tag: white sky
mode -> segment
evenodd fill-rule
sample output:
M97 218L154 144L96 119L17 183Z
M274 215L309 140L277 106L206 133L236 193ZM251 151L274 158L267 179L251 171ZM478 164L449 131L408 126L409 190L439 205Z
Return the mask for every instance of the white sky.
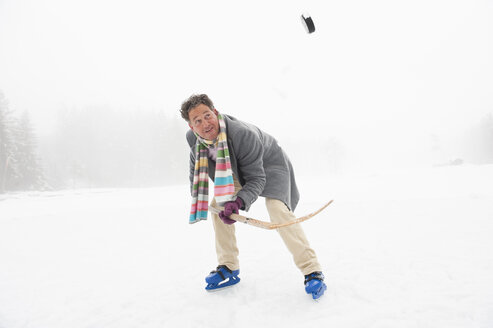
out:
M140 1L87 0L83 1L51 0L0 0L0 85L14 110L28 109L42 128L62 106L106 105L118 108L164 109L171 114L176 113L182 101L192 93L207 92L222 111L256 123L275 135L304 136L309 139L317 133L326 133L351 142L384 143L391 139L412 144L416 136L423 137L469 126L493 110L493 1L448 1L433 0L401 1L279 1ZM299 17L304 11L312 15L317 31L309 36L303 28Z

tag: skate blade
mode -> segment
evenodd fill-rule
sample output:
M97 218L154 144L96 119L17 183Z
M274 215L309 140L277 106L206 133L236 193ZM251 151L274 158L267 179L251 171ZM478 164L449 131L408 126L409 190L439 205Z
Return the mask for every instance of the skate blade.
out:
M212 292L221 290L226 289L235 285L240 282L240 278L238 277L232 278L232 277L225 281L224 281L218 284L208 284L205 288L208 292Z
M327 288L328 287L324 284L323 284L320 289L319 289L315 292L311 293L314 300L318 301L318 300L324 293Z

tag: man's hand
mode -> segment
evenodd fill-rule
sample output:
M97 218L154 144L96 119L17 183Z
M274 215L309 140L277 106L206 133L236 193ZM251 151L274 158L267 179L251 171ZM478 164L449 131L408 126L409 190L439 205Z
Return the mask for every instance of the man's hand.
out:
M230 217L232 213L238 214L240 209L243 207L243 202L241 198L237 197L235 201L226 202L224 206L224 210L219 213L219 216L222 221L226 224L233 224L237 221L231 219Z

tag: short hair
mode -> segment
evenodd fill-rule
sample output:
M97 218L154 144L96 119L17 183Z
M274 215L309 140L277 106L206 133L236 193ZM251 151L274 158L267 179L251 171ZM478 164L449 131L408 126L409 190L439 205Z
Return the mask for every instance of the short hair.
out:
M215 108L214 107L212 100L205 94L192 94L186 101L182 103L180 111L182 118L188 122L190 122L189 115L189 111L201 104L208 106L211 110Z

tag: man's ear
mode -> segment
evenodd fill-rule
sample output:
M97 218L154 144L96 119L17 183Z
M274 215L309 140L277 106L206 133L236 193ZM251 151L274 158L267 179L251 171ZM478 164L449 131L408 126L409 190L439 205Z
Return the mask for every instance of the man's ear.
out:
M188 122L188 126L189 126L192 131L193 129L193 128L190 122Z
M218 112L215 108L211 110L216 114L214 115L218 116Z

